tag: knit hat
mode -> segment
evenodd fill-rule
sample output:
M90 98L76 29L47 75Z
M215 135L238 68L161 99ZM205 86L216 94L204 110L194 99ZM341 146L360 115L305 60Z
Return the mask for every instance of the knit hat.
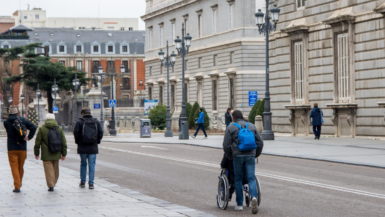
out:
M12 106L9 111L9 114L16 114L20 113L17 107L16 106Z
M48 113L46 116L46 120L52 119L55 120L55 115L51 113Z

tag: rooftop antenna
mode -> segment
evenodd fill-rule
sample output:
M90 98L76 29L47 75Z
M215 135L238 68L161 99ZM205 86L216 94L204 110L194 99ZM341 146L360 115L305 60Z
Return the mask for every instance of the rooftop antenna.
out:
M27 10L30 10L30 4L26 4L28 5Z
M100 0L98 3L98 27L100 30Z

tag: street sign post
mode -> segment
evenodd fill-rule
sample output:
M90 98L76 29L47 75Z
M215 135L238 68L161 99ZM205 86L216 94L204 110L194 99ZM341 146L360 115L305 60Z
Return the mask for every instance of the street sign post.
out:
M249 106L255 106L253 105L257 102L258 98L257 91L249 91Z
M58 113L58 108L59 107L55 106L53 108L53 113Z
M94 105L94 109L101 109L101 104L99 103L95 103Z
M116 100L109 100L109 107L116 107Z

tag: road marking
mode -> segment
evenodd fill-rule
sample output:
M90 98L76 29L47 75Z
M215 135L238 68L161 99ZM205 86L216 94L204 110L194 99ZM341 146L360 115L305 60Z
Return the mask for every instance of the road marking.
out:
M314 182L287 177L271 174L256 172L256 175L259 176L291 182L322 188L338 191L350 193L354 194L383 199L385 199L385 195L364 191L357 190L331 185ZM197 165L201 165L216 168L220 168L220 164L215 164L197 161L177 158L169 157L158 155L142 153L143 152L137 152L114 148L109 147L99 146L99 148L122 152L139 155L157 158L176 161L179 162L189 163Z
M168 149L154 146L140 146L143 148L152 148L157 149L166 150Z

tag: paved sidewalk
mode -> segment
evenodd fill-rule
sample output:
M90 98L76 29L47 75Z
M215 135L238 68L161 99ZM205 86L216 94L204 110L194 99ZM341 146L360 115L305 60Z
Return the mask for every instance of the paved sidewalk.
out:
M300 137L276 136L275 141L265 141L263 154L319 160L360 165L385 168L385 141L359 138L345 138L323 137L319 140L314 140L314 137ZM162 134L152 134L152 138L140 138L138 134L121 134L117 137L104 137L103 142L136 143L176 144L184 144L209 147L222 149L223 136L208 136L208 139L203 139L203 135L198 135L197 139L180 140L175 136L172 138L167 138Z
M27 159L24 167L25 171L21 193L13 193L13 181L7 155L6 153L0 151L0 217L20 216L33 217L38 216L60 217L63 216L69 217L88 216L96 217L109 216L113 217L128 216L132 217L141 216L167 216L171 217L188 216L196 217L205 216L213 216L202 212L147 196L131 190L122 188L105 180L95 179L95 190L83 189L78 188L78 172L66 168L60 167L60 177L55 192L51 193L47 191L45 178L42 163L33 159Z

